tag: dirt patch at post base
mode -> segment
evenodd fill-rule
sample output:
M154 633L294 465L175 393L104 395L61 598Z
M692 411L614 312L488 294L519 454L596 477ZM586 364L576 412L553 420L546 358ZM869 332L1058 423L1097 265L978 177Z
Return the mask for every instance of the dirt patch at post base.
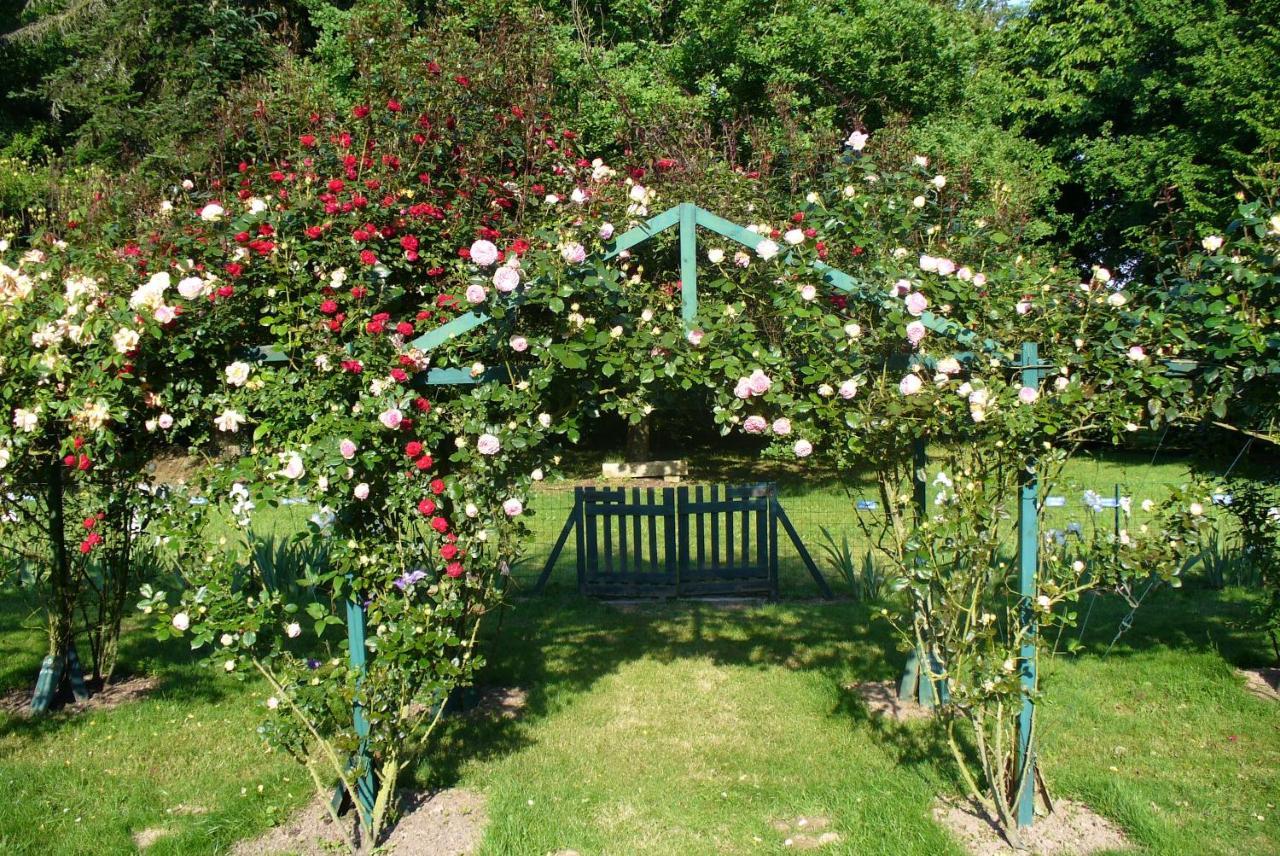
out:
M1022 831L1024 850L1018 851L1010 846L988 814L970 802L941 800L933 808L934 819L960 841L965 850L973 856L1011 856L1015 854L1032 854L1036 856L1085 856L1098 852L1128 849L1131 845L1120 828L1082 803L1066 800L1054 800L1054 812L1046 816L1038 816L1031 828Z
M457 788L433 793L406 793L401 795L398 817L377 852L404 856L468 856L478 849L487 820L484 795L464 789ZM344 828L335 827L324 803L318 798L288 821L253 840L242 841L232 849L233 856L271 856L276 853L294 856L331 856L336 852L344 852L345 833L354 830L355 818L349 813L343 820Z
M1275 700L1280 700L1280 668L1237 669L1237 671L1245 680L1246 689L1254 695L1264 699Z
M72 714L108 710L127 703L145 698L160 686L161 680L153 676L136 676L111 682L91 693L88 699L82 702L71 700L57 707L51 709L51 713ZM28 688L19 688L0 695L0 712L17 717L27 717L32 715L31 707L32 690Z
M871 714L884 717L897 722L906 722L926 720L933 716L932 711L912 700L903 700L898 697L896 682L886 681L857 683L845 687L857 695L866 706Z

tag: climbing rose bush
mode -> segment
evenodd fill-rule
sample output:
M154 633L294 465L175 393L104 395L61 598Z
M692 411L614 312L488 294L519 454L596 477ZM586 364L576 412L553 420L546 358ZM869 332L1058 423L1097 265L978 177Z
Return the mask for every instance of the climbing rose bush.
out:
M882 515L857 515L901 582L909 610L895 620L909 646L920 653L924 680L951 688L950 703L941 708L956 762L973 796L983 801L1016 841L1013 804L1034 775L1034 766L1017 757L1014 727L1023 696L1041 698L1022 648L1038 631L1074 621L1073 604L1084 591L1126 586L1153 573L1175 583L1196 545L1205 495L1195 486L1174 493L1167 508L1114 543L1092 544L1072 558L1052 538L1037 545L1040 588L1028 601L1019 597L1011 543L1019 487L1032 478L1048 489L1081 442L1163 427L1202 409L1190 380L1169 368L1187 347L1184 332L1151 308L1153 294L1139 285L1121 287L1104 268L1078 273L1012 238L995 200L975 199L920 157L895 170L877 165L863 145L790 210L774 211L754 200L746 203L746 230L705 241L696 318L681 326L677 293L645 287L642 260L623 260L622 276L642 295L640 321L614 327L618 347L598 350L606 375L649 344L644 334L679 327L662 345L669 377L710 391L721 430L759 436L767 454L805 465L832 465L855 485L869 461L876 471ZM662 373L654 372L614 393L630 412L643 413ZM1028 377L1021 367L1021 342L1036 342ZM933 466L915 455L922 443L934 450ZM933 478L933 504L919 502Z
M62 678L69 657L88 650L91 677L104 681L112 671L125 600L143 568L149 547L142 531L166 501L148 486L147 469L159 449L190 432L196 408L213 380L209 362L227 345L206 322L217 308L177 296L177 273L147 268L142 248L115 225L109 210L88 211L89 222L69 222L60 229L28 236L21 247L0 241L0 324L6 332L0 345L0 528L18 561L11 563L40 591L49 629L49 677Z
M519 560L530 486L544 476L549 438L577 436L577 400L594 383L585 354L615 337L596 328L614 313L618 282L586 259L613 233L600 223L643 216L654 198L641 170L622 173L575 150L575 134L518 110L443 115L408 96L308 120L305 133L265 141L263 158L240 163L230 184L196 184L171 199L156 227L154 267L172 270L182 292L232 315L244 352L219 367L220 385L201 404L200 418L229 450L204 476L196 500L171 517L163 536L185 581L180 593L145 588L141 608L158 617L161 636L183 635L213 668L235 675L258 674L266 680L263 735L308 768L319 790L336 777L350 793L376 770L376 805L361 817L366 836L375 841L399 768L427 742L453 689L466 684L483 661L475 650L482 619L497 606L510 566ZM304 499L316 513L290 550L306 562L295 581L282 578L255 522L272 508ZM353 662L343 652L343 625L358 638L361 623L366 637ZM456 108L473 102L470 81L453 81ZM348 769L347 757L367 751L366 759Z

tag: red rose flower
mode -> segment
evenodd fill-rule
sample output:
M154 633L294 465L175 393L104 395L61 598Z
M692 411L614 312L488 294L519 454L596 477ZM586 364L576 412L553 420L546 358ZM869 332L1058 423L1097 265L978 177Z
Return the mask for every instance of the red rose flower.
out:
M440 556L447 561L457 558L459 550L455 544L451 543L445 543L440 549Z
M456 579L462 576L464 572L464 569L461 563L455 561L447 565L446 570L446 574L451 578Z
M359 119L364 118L370 114L370 108L366 105L358 105L352 109L354 117Z
M320 304L320 313L327 315L332 315L337 312L338 308L337 302L331 299L327 299Z
M430 469L433 465L433 458L429 455L424 455L415 462L416 468L420 471L425 471Z
M366 249L361 251L360 256L361 263L366 265L371 266L377 263L377 255L371 250Z
M449 527L448 521L445 518L437 516L432 518L430 522L431 527L440 534L443 534L448 531Z
M414 440L407 443L404 449L406 456L411 458L415 458L421 455L423 451L423 444L419 441Z
M311 134L304 134L299 137L300 142L304 147L309 148L314 147L316 143L316 137Z
M417 510L424 516L430 516L436 511L436 505L434 501L428 498L424 498L418 503Z
M442 494L445 490L445 484L442 480L437 478L431 481L429 487L433 494L438 495Z

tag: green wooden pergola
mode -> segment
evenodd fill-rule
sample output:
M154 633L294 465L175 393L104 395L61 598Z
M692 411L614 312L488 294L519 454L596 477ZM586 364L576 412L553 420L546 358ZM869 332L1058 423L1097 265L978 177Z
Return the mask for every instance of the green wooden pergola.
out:
M697 263L697 236L700 227L755 252L762 239L761 235L685 201L616 236L602 258L608 261L670 229L678 229L682 316L686 328L692 330L698 315ZM1034 820L1035 751L1032 742L1033 696L1037 683L1037 646L1033 632L1020 649L1019 669L1023 698L1018 720L1018 767L1028 771L1017 799L1016 817L1019 827L1031 826ZM1052 366L1040 364L1037 344L1025 343L1015 358L996 342L984 338L952 320L925 311L919 319L931 332L950 338L965 349L956 355L970 360L979 354L999 360L1012 370L1020 370L1022 384L1036 387ZM1038 589L1038 483L1033 473L1024 472L1019 490L1018 557L1022 620L1034 627L1032 605ZM789 253L782 257L787 264L805 264L826 284L858 301L885 304L886 293L844 272L818 261L806 262ZM368 816L372 811L377 784L368 747L369 723L359 703L353 709L354 728L361 742L354 764L361 772L356 784L357 809ZM909 656L898 694L931 707L946 697L945 680L935 681L917 653ZM412 347L427 352L488 323L492 318L482 312L470 311L408 343ZM366 662L366 614L363 604L355 597L347 603L348 648L351 666L362 673ZM432 368L421 382L427 385L470 385L498 379L499 373L487 372L477 377L463 368ZM922 442L915 447L915 500L924 514L927 485L924 473L925 449Z

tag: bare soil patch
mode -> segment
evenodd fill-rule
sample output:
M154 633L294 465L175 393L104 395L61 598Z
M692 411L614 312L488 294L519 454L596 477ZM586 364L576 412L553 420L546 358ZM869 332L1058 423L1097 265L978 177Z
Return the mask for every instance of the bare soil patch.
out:
M774 820L771 825L782 837L782 846L798 850L816 850L841 842L840 833L828 829L831 819L821 816L801 816L787 820Z
M56 708L55 712L75 714L84 712L108 710L146 697L158 688L161 682L159 678L151 676L136 676L110 682L96 691L91 690L91 696L84 702L70 700ZM0 695L0 710L11 716L24 717L32 715L30 705L33 691L29 688L19 688Z
M919 721L931 718L933 714L931 710L914 701L898 699L896 682L890 681L868 682L849 685L845 688L857 694L872 714L899 722Z
M404 856L468 856L478 848L487 819L484 796L465 789L450 789L434 793L406 793L401 796L398 818L381 843L378 852ZM345 833L355 829L355 816L343 817L343 829L333 823L323 802L318 798L284 824L272 829L255 839L240 842L232 851L233 856L271 856L276 853L294 856L329 856L342 850Z
M1025 850L1017 852L999 832L995 823L984 811L968 802L941 800L934 806L933 813L934 819L952 833L972 856L1008 856L1019 852L1036 856L1083 856L1104 851L1123 850L1132 846L1121 829L1083 804L1069 800L1054 800L1054 812L1046 816L1038 816L1031 828L1021 833Z
M172 834L172 830L164 827L150 827L134 833L133 838L136 847L140 850L144 850L152 846L162 838Z
M477 704L469 713L475 716L497 719L516 719L527 705L528 692L518 687L490 687L483 690Z
M1249 692L1261 698L1271 700L1280 700L1280 668L1259 668L1255 669L1241 669L1236 671L1245 679L1246 688Z

